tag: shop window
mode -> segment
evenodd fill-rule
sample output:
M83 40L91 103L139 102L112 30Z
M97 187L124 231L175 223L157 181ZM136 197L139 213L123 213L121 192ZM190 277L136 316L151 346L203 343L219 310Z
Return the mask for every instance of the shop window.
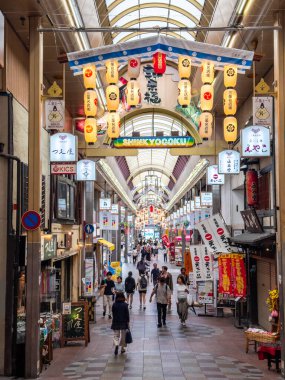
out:
M258 210L269 210L270 208L270 173L266 173L259 177L258 182L258 191L259 199L258 206L255 208Z
M56 218L59 219L74 221L75 217L75 185L70 180L63 178L62 178L58 180L57 185L57 201L56 214Z

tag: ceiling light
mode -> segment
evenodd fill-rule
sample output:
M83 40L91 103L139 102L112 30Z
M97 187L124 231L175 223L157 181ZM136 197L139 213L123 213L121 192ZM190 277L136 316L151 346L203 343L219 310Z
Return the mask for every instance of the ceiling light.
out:
M245 8L247 1L248 0L241 0L239 3L238 9L237 10L237 14L239 15L243 14L243 12Z

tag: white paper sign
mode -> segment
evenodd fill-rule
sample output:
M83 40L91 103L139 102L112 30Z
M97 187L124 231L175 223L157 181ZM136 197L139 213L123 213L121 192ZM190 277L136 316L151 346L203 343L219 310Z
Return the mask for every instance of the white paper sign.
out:
M63 309L62 313L65 315L70 315L71 313L71 304L70 302L68 303L63 303Z
M268 127L260 126L250 126L241 130L241 140L242 146L241 155L244 157L270 157L270 131Z
M273 125L273 97L267 97L260 96L256 97L253 97L253 124L255 125L272 127Z
M45 102L45 111L46 129L49 130L54 129L60 131L64 130L65 116L65 105L64 100L60 99L47 99Z
M108 211L100 211L99 215L100 225L100 229L103 230L110 230L111 228L111 218L112 214Z
M210 192L201 192L201 196L200 194L201 200L201 207L211 207L213 203L213 194Z
M226 150L219 153L219 173L222 174L239 174L240 170L240 153L236 151L232 150Z
M200 209L201 209L201 200L200 196L195 196L194 199L194 204L195 210Z
M58 133L50 136L50 162L73 162L77 161L77 139L74 135L67 133Z
M223 174L219 174L218 165L212 165L207 168L207 184L210 185L221 185L225 183L225 178Z
M193 266L195 279L197 281L212 280L213 278L212 256L207 247L208 246L202 245L199 245L195 246L190 246L190 249Z
M119 205L117 204L112 204L111 207L111 213L114 214L118 214L119 212Z
M96 179L96 165L94 161L88 160L81 160L77 162L77 178L76 176L77 181L95 181Z
M119 216L116 214L111 214L110 230L115 230L115 231L119 229Z
M111 199L109 198L101 198L100 201L100 210L110 210L111 208Z

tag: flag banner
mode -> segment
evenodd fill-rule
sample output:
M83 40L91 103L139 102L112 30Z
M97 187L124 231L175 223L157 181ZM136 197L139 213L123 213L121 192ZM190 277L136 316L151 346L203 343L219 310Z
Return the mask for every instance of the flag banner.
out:
M244 262L243 258L239 257L235 257L231 259L232 270L233 288L233 295L236 297L245 297L246 295L246 271Z
M227 294L231 295L232 294L231 273L231 259L229 255L223 255L218 258L219 276L219 293L223 294Z
M197 245L195 246L190 246L191 257L192 261L194 275L196 281L205 281L212 280L213 278L213 273L212 256L207 246L205 245Z
M232 253L234 254L224 254L220 255L218 259L219 275L219 287L218 291L222 294L227 294L234 297L246 297L246 270L243 255Z

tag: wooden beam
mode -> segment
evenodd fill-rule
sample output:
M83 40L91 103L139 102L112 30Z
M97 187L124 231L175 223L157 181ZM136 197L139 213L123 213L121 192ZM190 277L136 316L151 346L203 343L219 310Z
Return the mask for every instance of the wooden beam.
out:
M186 156L184 155L191 156L197 155L200 156L216 156L219 152L228 148L227 143L224 141L209 141L211 142L206 142L202 144L194 146L190 148L171 148L169 153L173 156Z
M85 154L85 156L89 158L96 157L114 157L119 156L117 157L126 156L137 156L138 154L138 149L124 149L104 148L94 148L86 147L88 148L80 147L79 148L80 153Z

